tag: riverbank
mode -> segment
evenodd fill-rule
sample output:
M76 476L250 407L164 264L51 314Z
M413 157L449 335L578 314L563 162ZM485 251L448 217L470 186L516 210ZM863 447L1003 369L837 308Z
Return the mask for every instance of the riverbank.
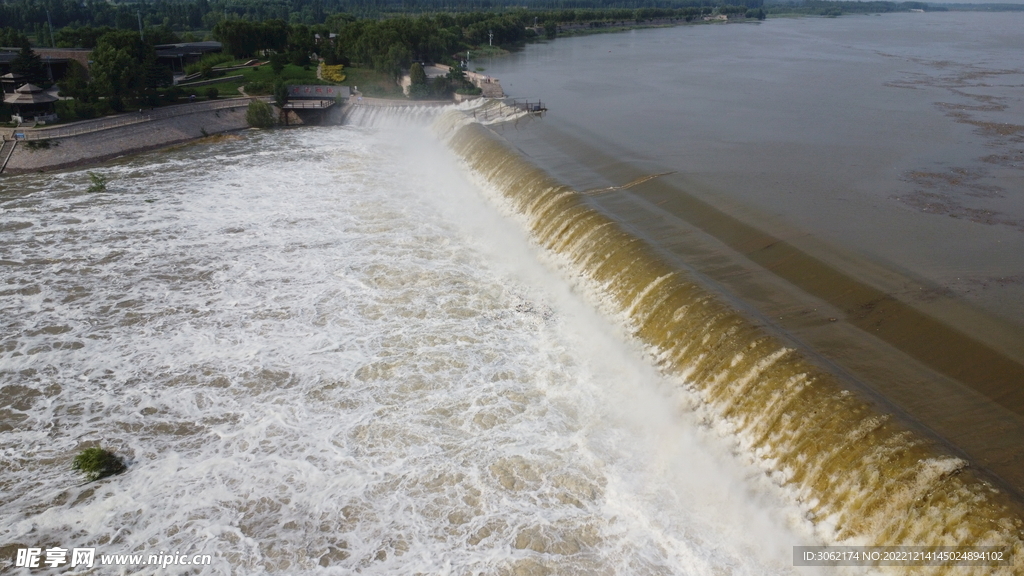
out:
M248 128L245 117L249 99L238 98L204 105L183 105L177 110L178 114L141 119L133 123L126 123L133 115L109 118L106 125L90 121L42 130L9 130L3 136L9 140L16 131L27 135L28 139L20 140L11 152L5 144L3 161L9 152L10 158L1 173L5 176L31 172L41 172L99 163L122 156L140 153L178 144L212 135Z

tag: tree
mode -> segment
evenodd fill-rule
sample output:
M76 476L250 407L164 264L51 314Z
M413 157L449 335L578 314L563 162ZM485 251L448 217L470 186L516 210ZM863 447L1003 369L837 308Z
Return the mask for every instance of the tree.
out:
M273 71L276 75L280 75L284 69L288 61L287 55L282 53L274 53L270 58L270 64Z
M223 44L223 50L238 58L252 57L256 54L260 43L260 34L259 25L251 22L240 20L222 20L213 29L213 36Z
M300 50L296 50L288 53L288 58L290 63L296 66L307 66L310 62L309 54Z
M106 96L115 110L119 111L124 108L126 100L146 102L151 105L155 103L156 87L171 85L171 72L167 67L159 64L152 44L144 42L138 33L127 31L116 31L104 35L97 42L97 46L92 55L93 63L90 69L93 79L94 91L99 95Z
M247 124L252 127L259 128L270 128L274 123L273 112L271 106L265 102L255 99L250 102L247 110L246 117Z
M83 101L89 101L88 82L88 73L84 67L76 61L69 59L65 76L60 82L60 95L77 99Z
M451 82L459 84L464 83L466 79L465 73L461 66L456 65L449 68L448 78Z
M126 99L137 99L145 87L146 81L146 71L140 53L144 51L138 44L142 42L137 33L125 32L113 32L101 38L92 54L93 62L90 70L98 93L107 97L116 112L124 109Z
M26 39L18 54L11 63L11 73L23 75L27 82L38 85L46 83L48 78L45 67L41 59L31 48Z
M415 86L422 85L426 85L427 81L426 75L422 66L419 62L414 62L410 68L410 76L411 84Z
M55 35L56 44L60 47L71 48L84 48L91 49L96 47L99 38L115 30L109 27L98 27L84 26L79 28L71 27L66 27L59 30Z
M552 39L556 38L558 26L556 21L549 20L544 22L545 35L547 39Z
M451 90L448 79L442 76L437 76L430 83L430 92L433 97L441 99L446 98L450 95L450 90Z
M274 93L275 101L277 105L283 107L287 103L288 97L288 92L287 85L282 81L280 80L276 82L274 89Z
M16 29L9 27L0 28L0 46L8 47L21 46L28 44L28 38Z

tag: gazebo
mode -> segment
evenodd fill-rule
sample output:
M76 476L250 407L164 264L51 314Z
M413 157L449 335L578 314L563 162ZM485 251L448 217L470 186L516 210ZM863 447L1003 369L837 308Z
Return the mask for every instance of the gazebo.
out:
M39 86L28 83L16 89L12 94L4 94L4 103L12 106L15 112L12 116L12 120L23 123L28 116L37 122L51 121L57 119L53 103L59 99L55 96L45 93Z
M15 89L26 82L25 78L22 74L9 73L0 76L0 84L2 84L3 92L5 94L10 94L14 93Z

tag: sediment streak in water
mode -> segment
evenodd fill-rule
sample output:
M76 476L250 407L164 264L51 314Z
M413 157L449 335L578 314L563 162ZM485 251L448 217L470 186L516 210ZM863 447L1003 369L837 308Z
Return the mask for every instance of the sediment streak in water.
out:
M966 462L889 414L790 347L736 311L683 272L666 264L652 249L588 205L582 194L559 183L527 160L490 129L467 121L453 112L439 121L437 130L510 211L526 224L532 237L597 295L605 310L620 318L633 337L646 344L660 369L699 395L716 418L727 425L777 483L789 487L826 542L867 545L1013 546L1015 567L958 569L964 572L1018 574L1024 564L1020 506L972 471ZM949 568L914 568L914 573L946 573Z

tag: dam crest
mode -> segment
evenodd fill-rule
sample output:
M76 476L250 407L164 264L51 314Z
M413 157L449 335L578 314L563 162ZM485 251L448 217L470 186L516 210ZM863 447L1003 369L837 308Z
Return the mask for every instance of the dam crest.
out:
M589 205L585 194L556 181L491 129L461 111L447 110L436 120L435 129L504 211L522 224L534 240L605 314L617 319L630 338L642 345L655 365L685 393L695 397L708 425L733 436L741 451L755 460L767 475L790 492L825 543L833 545L914 546L1011 546L1017 565L986 573L1013 574L1024 561L1020 503L970 466L964 458L875 398L726 302L686 270L670 265L650 246ZM936 574L950 568L936 567Z

